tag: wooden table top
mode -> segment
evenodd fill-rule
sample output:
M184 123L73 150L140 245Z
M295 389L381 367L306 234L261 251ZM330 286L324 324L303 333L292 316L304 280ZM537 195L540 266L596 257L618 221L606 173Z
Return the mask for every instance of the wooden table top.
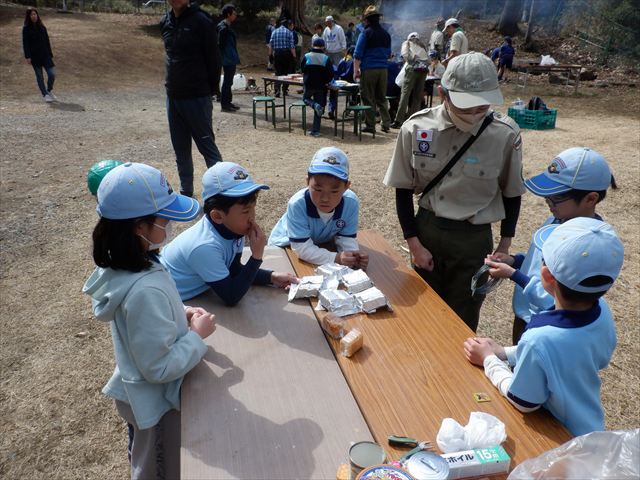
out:
M337 360L376 441L382 445L393 460L402 456L407 450L395 449L387 445L387 435L394 434L435 442L442 420L449 416L465 426L472 411L481 411L494 415L505 423L508 438L503 446L511 458L511 469L521 462L558 446L572 437L548 412L521 413L504 398L485 376L483 370L470 364L463 355L463 341L474 334L439 297L406 263L381 235L372 231L362 231L357 235L361 248L371 255L367 274L392 303L393 313L383 309L372 315L361 314L347 317L349 324L360 329L364 336L364 348L349 359L336 354ZM313 266L299 260L293 251L286 249L298 277L312 274ZM488 393L491 402L477 403L472 396L478 392ZM339 352L339 341L326 337L335 352Z
M252 287L236 307L225 307L215 294L208 292L188 302L191 306L201 306L216 314L217 330L204 341L210 346L207 355L185 378L182 389L181 479L328 479L335 478L337 466L346 462L351 442L373 439L308 303L288 303L286 291L268 287ZM284 250L279 248L266 248L263 264L265 268L293 272Z

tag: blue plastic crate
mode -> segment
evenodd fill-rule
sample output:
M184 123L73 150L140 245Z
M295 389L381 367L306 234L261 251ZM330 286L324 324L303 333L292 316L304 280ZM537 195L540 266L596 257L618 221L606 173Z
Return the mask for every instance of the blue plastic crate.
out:
M538 110L518 109L509 107L508 111L508 115L516 121L520 128L527 129L542 130L555 128L555 124L557 115L557 109Z

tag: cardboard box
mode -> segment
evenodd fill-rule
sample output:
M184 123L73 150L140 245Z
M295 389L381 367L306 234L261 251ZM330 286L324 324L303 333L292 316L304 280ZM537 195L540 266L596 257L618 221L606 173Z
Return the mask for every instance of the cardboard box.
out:
M470 450L440 455L446 460L449 465L450 471L448 479L451 480L504 473L508 473L511 459L502 446L499 446L487 448Z

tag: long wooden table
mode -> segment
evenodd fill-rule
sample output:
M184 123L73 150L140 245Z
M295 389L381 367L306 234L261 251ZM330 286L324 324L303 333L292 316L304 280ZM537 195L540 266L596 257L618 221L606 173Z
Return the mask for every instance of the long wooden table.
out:
M296 75L294 79L289 75L284 75L280 76L268 76L262 77L264 85L264 94L268 95L269 88L273 89L275 95L276 86L280 86L282 102L276 104L276 108L283 108L284 119L286 119L286 99L288 94L285 87L292 86L300 88L304 87L303 79L302 75ZM359 94L359 87L354 87L355 83L345 87L338 87L336 94L345 97L345 109L350 95ZM334 136L337 136L337 130L338 124L344 120L338 115L338 111L336 111L333 119L334 129ZM339 98L336 105L339 106ZM354 134L356 127L354 122Z
M370 254L370 262L367 272L377 286L391 302L394 311L381 310L372 315L361 314L347 317L350 325L360 329L364 336L364 348L350 359L339 355L339 342L327 337L345 377L376 441L384 446L390 458L396 459L407 452L387 446L387 436L391 434L405 435L434 443L443 418L450 417L465 425L471 411L483 411L495 416L505 423L508 437L503 445L512 460L511 469L524 460L560 445L572 437L550 414L542 411L526 414L521 413L502 397L485 376L483 370L470 364L463 355L463 341L474 334L439 297L406 263L381 235L372 231L362 231L357 235L361 248ZM313 266L299 260L289 248L288 255L298 276L311 275ZM476 403L473 393L488 392L491 402Z
M203 307L216 314L217 331L205 340L210 348L204 359L186 377L182 387L181 479L335 479L337 465L346 462L351 442L373 439L309 305L304 302L289 303L284 290L267 287L253 287L235 308L224 307L214 293L208 292L192 300L189 304ZM265 268L292 272L292 266L281 248L266 248L264 259Z
M578 64L566 64L540 65L539 63L528 62L530 63L522 63L514 65L514 69L518 71L518 77L517 86L522 87L524 92L527 86L527 82L529 74L554 73L567 74L566 84L568 87L570 78L573 75L575 79L574 90L574 95L578 92L580 76L580 73L582 66ZM520 73L523 73L524 77L523 84L520 86Z

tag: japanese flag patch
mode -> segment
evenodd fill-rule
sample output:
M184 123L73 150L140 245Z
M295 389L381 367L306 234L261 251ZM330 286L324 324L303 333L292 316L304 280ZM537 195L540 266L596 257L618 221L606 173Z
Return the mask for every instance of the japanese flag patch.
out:
M418 142L431 142L433 139L433 130L417 130L416 134L416 138Z

